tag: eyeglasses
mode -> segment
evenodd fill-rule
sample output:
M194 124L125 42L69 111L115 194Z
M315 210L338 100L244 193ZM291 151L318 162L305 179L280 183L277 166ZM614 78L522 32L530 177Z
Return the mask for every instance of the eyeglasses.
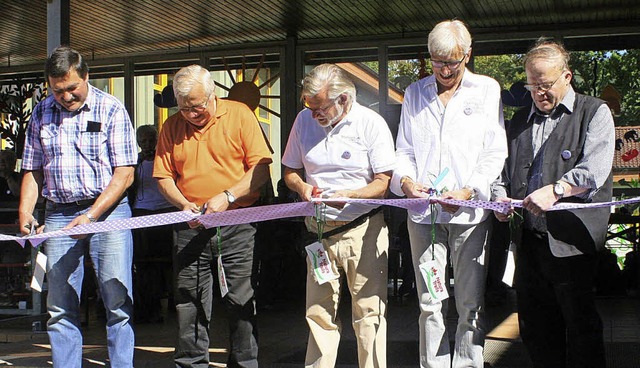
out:
M564 75L564 70L557 79L552 82L537 84L525 84L524 87L527 91L534 92L538 94L543 94L545 93L552 88L559 79Z
M318 114L327 115L329 109L334 106L336 102L340 97L341 96L338 96L329 103L326 107L322 107L314 109L312 109L306 101L304 101L304 105L307 109L311 110L312 114L316 115Z
M467 56L467 54L465 54L461 60L457 61L447 61L431 60L431 63L434 68L442 68L446 66L451 70L456 70L464 60Z
M210 94L206 101L202 104L189 107L180 108L179 111L184 114L193 113L201 113L205 111L207 109L208 103L211 97L211 95Z

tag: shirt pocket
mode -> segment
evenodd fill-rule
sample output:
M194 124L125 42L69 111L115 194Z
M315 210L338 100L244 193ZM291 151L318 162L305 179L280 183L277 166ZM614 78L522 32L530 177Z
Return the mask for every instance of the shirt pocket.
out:
M40 133L40 139L44 156L50 160L55 157L60 156L62 152L62 142L58 141L60 140L59 133L57 130L51 129L46 126L42 126Z
M77 150L85 157L91 160L97 159L105 147L104 143L106 140L106 135L102 132L82 132L79 139L76 144Z

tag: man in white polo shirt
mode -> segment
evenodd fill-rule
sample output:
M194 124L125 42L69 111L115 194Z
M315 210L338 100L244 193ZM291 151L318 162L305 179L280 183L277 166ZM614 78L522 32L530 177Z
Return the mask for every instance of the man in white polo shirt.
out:
M285 166L284 178L288 187L298 193L302 200L308 201L314 196L325 198L383 198L386 194L395 163L393 139L385 120L375 112L357 103L355 87L340 68L332 64L324 64L316 67L304 78L301 97L307 107L299 113L291 131L282 161ZM342 277L346 278L352 298L353 324L357 341L359 367L386 367L386 327L388 231L380 207L364 204L327 202L317 217L306 218L307 229L317 234L319 225L322 238L320 247L328 259L327 271L340 276L323 283L308 260L306 317L310 330L305 365L309 367L335 367L341 327L337 314Z

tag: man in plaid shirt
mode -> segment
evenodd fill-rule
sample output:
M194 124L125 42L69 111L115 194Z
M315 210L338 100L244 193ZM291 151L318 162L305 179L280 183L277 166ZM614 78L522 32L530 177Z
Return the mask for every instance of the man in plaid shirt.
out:
M78 52L65 45L54 50L45 65L45 75L52 94L35 107L27 131L22 166L24 173L19 211L20 228L26 235L31 227L38 226L37 232L51 232L97 221L127 218L132 215L124 192L132 184L137 155L134 130L124 106L114 97L90 85L87 64ZM132 241L130 229L72 237L58 237L47 239L45 247L49 288L47 306L49 314L48 330L54 367L82 367L82 341L79 304L84 273L84 256L87 249L93 264L106 311L109 358L112 367L133 367L134 332L132 326ZM32 213L41 193L46 201L44 226L39 226Z

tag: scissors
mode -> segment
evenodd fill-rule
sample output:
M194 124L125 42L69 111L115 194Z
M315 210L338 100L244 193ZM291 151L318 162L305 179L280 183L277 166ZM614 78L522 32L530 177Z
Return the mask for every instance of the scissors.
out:
M36 234L36 232L38 225L39 225L37 221L34 221L24 226L27 228L29 228L29 234L22 237L28 237Z

